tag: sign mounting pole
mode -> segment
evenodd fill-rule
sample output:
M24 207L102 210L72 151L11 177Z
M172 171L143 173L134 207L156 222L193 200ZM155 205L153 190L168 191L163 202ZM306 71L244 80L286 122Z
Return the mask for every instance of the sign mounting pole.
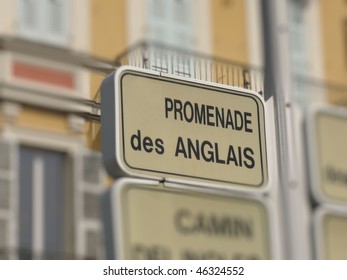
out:
M279 198L283 206L282 219L282 231L285 236L284 252L288 252L284 257L287 259L295 259L295 238L292 237L298 235L295 231L296 226L289 211L294 211L291 206L291 202L295 199L297 183L297 177L295 173L294 158L295 157L291 121L291 107L292 105L290 93L290 73L289 50L289 31L287 17L286 1L270 0L262 0L262 15L264 35L265 76L265 86L264 95L266 102L273 102L274 110L277 144L278 168L280 189Z
M273 0L262 0L262 15L264 35L265 77L265 99L268 104L273 104L277 143L277 154L279 185L279 192L277 196L282 205L278 211L282 211L282 222L281 227L285 242L283 245L286 259L312 259L312 254L311 245L310 202L307 196L307 186L302 169L304 168L302 162L304 160L301 133L301 123L300 114L301 109L293 97L292 76L291 50L290 45L291 34L291 29L288 10L292 5L297 5L299 1Z

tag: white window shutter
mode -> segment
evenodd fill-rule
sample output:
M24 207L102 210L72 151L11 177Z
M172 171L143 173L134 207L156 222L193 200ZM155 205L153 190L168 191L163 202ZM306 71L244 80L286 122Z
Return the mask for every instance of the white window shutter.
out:
M170 6L171 32L171 44L178 47L186 49L192 49L194 44L194 24L193 1L191 0L170 0L171 8ZM172 62L173 74L178 75L184 77L195 77L194 68L194 62L190 54L177 54Z
M193 48L194 38L194 25L193 0L171 0L171 5L170 9L171 13L171 24L172 34L171 36L172 44L189 49Z
M76 193L77 219L76 223L77 227L76 229L77 251L77 257L84 259L102 259L104 255L103 232L101 214L101 209L100 198L102 190L103 171L101 154L95 151L85 150L81 156L79 161L80 169L80 179L78 185L79 186Z
M67 46L69 42L69 35L70 13L69 0L45 0L45 10L43 16L45 24L42 26L43 32L45 35L45 40L51 43L64 46Z
M70 16L70 0L17 0L17 15L18 35L28 39L60 46L68 46L70 40L69 27L71 23Z
M147 4L148 30L149 31L148 36L149 41L162 44L169 44L171 40L170 39L170 21L168 17L170 13L169 6L170 1L152 0L148 0ZM147 60L149 64L148 67L149 69L157 71L164 73L171 73L171 67L168 52L165 48L163 49L157 46L154 46L150 44L145 55L149 56Z
M194 38L193 2L190 0L169 0L165 1L157 0L148 0L148 11L149 39L154 42L166 44L172 47L177 47L181 49L189 49L193 48ZM149 45L148 55L149 69L181 76L186 77L194 77L194 63L190 54L180 54L174 50L169 50L165 48Z
M149 39L158 42L172 45L177 47L189 49L193 47L194 39L194 25L193 0L148 0L147 4L149 32Z
M6 139L0 138L0 259L17 259L16 244L19 242L16 239L16 199L15 199L17 192L16 186L17 186L16 180L17 176L16 172L17 154L17 145L14 143Z
M170 0L163 1L161 0L148 0L147 5L148 22L149 30L149 40L167 44L170 40L170 21L169 17L170 11Z
M42 5L40 5L40 1L36 0L17 0L17 23L19 35L27 38L37 40L42 35L40 31L40 26L43 25L41 14Z

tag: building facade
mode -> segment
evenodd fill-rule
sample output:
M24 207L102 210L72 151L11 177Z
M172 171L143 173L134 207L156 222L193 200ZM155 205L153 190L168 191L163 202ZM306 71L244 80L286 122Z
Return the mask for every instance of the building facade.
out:
M102 171L100 154L91 150L88 136L91 132L92 115L99 114L97 107L92 101L90 86L90 71L83 65L88 62L90 53L89 2L81 7L77 1L1 1L1 46L0 50L1 70L1 120L0 124L1 146L1 221L0 238L2 258L21 259L72 258L98 258L102 256L101 233L98 199L102 185Z
M133 60L131 50L140 50L141 67L146 59L145 68L254 90L263 95L263 54L262 5L261 0L124 0L88 1L48 0L0 0L0 240L0 258L9 259L105 259L105 245L100 206L100 196L115 180L107 175L102 165L100 134L100 84L107 74L116 68L116 59L124 65ZM345 1L312 0L296 1L281 1L288 23L279 31L287 36L290 47L288 68L292 78L293 99L305 110L314 102L342 106L346 104L347 47L346 32L346 15L347 7ZM309 220L316 204L308 199L303 206ZM311 245L307 245L306 251L297 257L317 258ZM275 207L280 207L279 190L274 190L271 195L275 202ZM199 66L203 73L198 75L197 66L201 62L214 66ZM283 244L279 258L288 258ZM279 224L277 234L283 236L283 231ZM279 243L286 243L286 237L280 237ZM174 62L168 59L172 56L178 57Z

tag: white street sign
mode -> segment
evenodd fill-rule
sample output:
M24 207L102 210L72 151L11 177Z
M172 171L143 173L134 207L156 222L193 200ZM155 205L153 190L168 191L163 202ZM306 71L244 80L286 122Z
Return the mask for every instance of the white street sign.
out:
M108 258L127 259L273 259L272 247L273 241L271 237L269 212L265 203L259 199L238 196L206 194L173 188L162 187L156 181L133 179L119 179L105 197L108 201L103 203L108 217L104 222L108 244L114 244L108 248Z
M311 185L316 198L319 202L326 202L342 204L347 203L347 150L346 146L347 140L347 111L345 108L331 107L316 107L311 113L308 124L309 128L308 133L309 140L308 142L310 154Z
M103 155L108 172L115 177L128 175L146 178L199 185L253 190L263 190L268 180L268 168L266 150L264 103L258 94L245 90L171 76L162 76L157 72L124 67L105 79L102 86L102 137Z

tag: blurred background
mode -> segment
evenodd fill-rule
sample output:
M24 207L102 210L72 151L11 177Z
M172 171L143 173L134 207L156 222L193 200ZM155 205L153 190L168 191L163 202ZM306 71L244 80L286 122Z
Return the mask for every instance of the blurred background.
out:
M347 100L347 1L341 0L129 0L0 0L0 259L104 259L107 246L101 214L100 196L114 181L103 169L100 142L100 85L105 76L122 65L129 65L196 79L249 89L258 93L268 103L275 94L284 100L284 105L293 109L286 120L289 151L288 165L294 175L290 178L283 178L282 150L280 141L276 160L274 191L268 194L278 215L274 220L279 249L278 258L314 259L318 258L347 259L347 159L343 160L336 180L341 184L341 194L321 199L313 194L315 178L322 176L311 169L308 151L313 144L306 137L306 115L313 105L329 106L329 114L334 114L335 109L344 117ZM337 225L330 233L329 227L321 226L329 214ZM336 129L330 136L344 142L347 138ZM333 248L330 253L318 253L328 242ZM273 111L285 110L273 102ZM274 140L281 128L275 125ZM317 218L316 211L322 211L326 214ZM315 231L321 231L317 240ZM345 147L340 152L345 155Z

